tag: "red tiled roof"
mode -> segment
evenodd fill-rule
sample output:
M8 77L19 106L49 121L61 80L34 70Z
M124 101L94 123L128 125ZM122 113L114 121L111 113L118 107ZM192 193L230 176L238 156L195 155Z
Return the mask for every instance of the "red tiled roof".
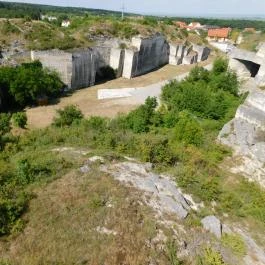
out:
M209 29L208 32L208 37L226 38L228 38L229 34L231 30L230 28L221 28L219 29Z

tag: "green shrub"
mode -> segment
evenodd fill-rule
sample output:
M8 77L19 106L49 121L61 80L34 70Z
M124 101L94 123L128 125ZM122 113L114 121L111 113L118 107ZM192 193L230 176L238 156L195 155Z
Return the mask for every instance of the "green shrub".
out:
M226 247L230 248L233 252L235 254L242 257L246 255L246 246L244 241L242 237L238 234L224 234L221 240L223 245Z
M104 131L107 129L107 120L101 117L96 116L92 116L94 117L91 117L87 120L85 122L85 126L87 126L89 128L94 130L103 132Z
M172 265L181 265L182 263L179 259L177 255L177 250L178 248L175 240L171 239L166 242L166 255L169 261L169 264Z
M187 78L181 82L173 81L164 87L161 96L164 104L166 104L169 110L177 113L180 111L187 110L191 112L195 115L204 118L219 120L221 120L230 116L231 108L234 112L234 106L239 104L240 98L237 96L238 92L239 83L235 74L227 69L227 62L220 59L216 64L215 69L211 71L208 71L201 67L195 67Z
M25 211L27 208L30 197L25 193L17 192L15 193L13 192L7 195L5 198L1 196L0 199L0 235L4 235L10 233L13 227L16 226L18 221L21 216ZM15 186L12 188L16 188Z
M9 132L11 128L10 125L10 121L11 115L9 114L4 113L0 113L0 136L4 134Z
M180 113L179 114L179 119L175 127L174 134L176 140L188 145L188 144L192 144L198 146L202 144L203 140L203 131L198 121L187 112L182 112Z
M54 118L53 125L55 125L57 127L69 126L73 124L75 122L79 121L83 119L83 115L81 111L74 105L68 105L63 109L57 110L57 117Z
M155 97L154 98L148 97L146 100L144 105L142 105L135 110L129 113L126 119L126 126L131 129L136 133L147 132L152 124L152 119L155 113L155 109L157 106L157 101Z
M12 116L12 119L15 126L22 128L26 128L25 127L27 123L27 116L25 112L16 112L18 113L14 113Z
M223 260L221 254L210 248L206 248L203 255L199 257L198 256L197 265L226 265L226 264Z

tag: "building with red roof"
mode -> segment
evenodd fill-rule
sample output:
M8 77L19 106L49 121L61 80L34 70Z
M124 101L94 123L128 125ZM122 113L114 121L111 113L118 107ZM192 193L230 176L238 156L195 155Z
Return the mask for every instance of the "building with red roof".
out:
M231 28L221 28L217 29L209 29L208 32L208 39L211 41L226 41L230 38L229 37L231 30Z

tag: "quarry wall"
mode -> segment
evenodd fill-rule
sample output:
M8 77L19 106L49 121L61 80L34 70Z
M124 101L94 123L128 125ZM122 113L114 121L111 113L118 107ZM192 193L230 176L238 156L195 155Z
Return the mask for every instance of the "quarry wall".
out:
M138 76L147 73L164 65L169 63L169 45L166 40L162 35L155 35L154 37L145 39L138 37L134 37L132 40L132 48L125 50L124 66L123 73L123 77L130 78Z
M64 83L69 89L76 89L90 86L95 84L95 80L97 68L96 61L97 63L96 56L92 49L87 49L83 50L77 51L71 53L57 50L41 51L31 51L31 60L40 60L43 66L56 71L59 75L61 79Z
M113 48L110 41L106 43L103 42L91 48L69 52L56 50L42 51L31 51L31 60L40 60L44 67L47 67L58 72L62 80L69 89L76 89L91 86L95 84L95 82L105 78L107 70L112 70L116 77L132 78L141 75L145 74L169 63L173 65L186 64L193 64L207 59L211 51L206 47L197 45L187 46L183 44L174 45L168 43L162 35L158 34L148 38L134 37L132 40L128 48L124 49L117 46L116 40ZM105 68L111 68L106 70Z
M170 44L169 64L173 65L188 64L192 64L200 62L208 59L209 56L211 51L208 47L204 46L201 46L193 44L189 46L187 46L183 44Z

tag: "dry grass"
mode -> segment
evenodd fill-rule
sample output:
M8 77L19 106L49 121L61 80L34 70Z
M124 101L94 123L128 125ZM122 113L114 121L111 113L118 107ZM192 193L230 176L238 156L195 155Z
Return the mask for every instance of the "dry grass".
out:
M243 40L241 44L240 43L239 48L251 51L256 51L259 44L260 43L265 41L265 34L263 33L246 33L244 34L243 35Z
M106 264L110 265L125 264L141 265L148 264L153 259L160 264L168 264L163 252L150 248L149 243L158 231L152 212L146 207L139 203L140 194L134 190L126 189L107 175L94 168L89 174L82 174L78 172L72 172L60 179L37 191L37 198L32 200L29 210L25 217L28 223L24 232L17 237L4 243L0 241L0 256L6 259L15 265L56 264ZM95 231L98 226L115 231L118 235L109 235Z

